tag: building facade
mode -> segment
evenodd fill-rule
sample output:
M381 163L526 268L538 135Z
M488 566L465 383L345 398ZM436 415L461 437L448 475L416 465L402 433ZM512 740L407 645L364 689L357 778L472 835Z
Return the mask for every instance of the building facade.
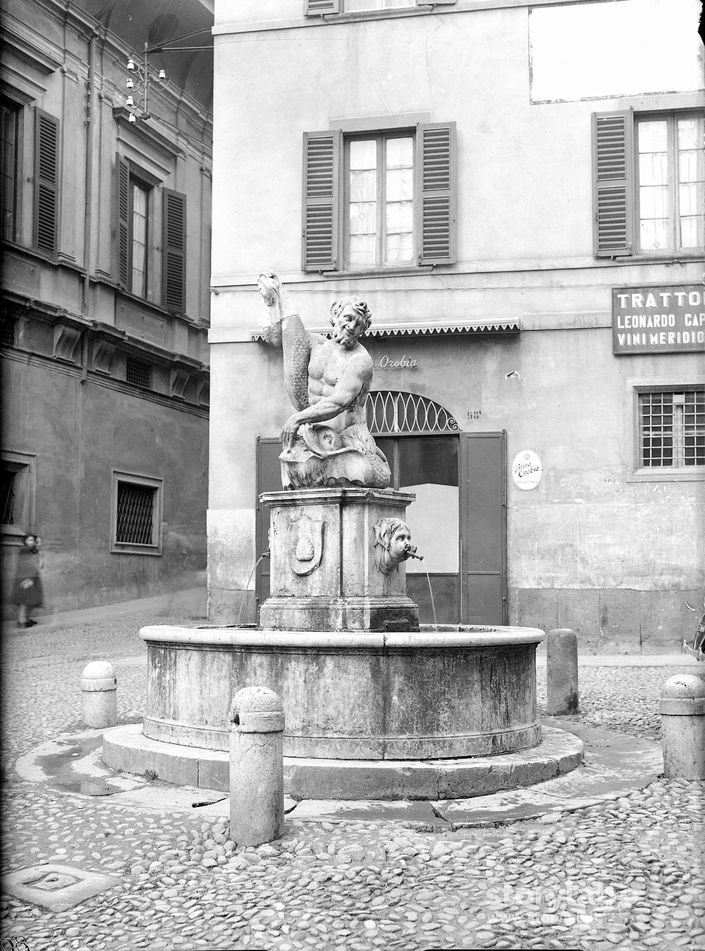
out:
M207 338L209 311L212 51L161 52L171 37L198 32L201 45L209 45L213 13L196 0L181 0L157 11L147 4L11 0L3 6L2 102L2 357L3 417L2 549L5 604L23 532L39 533L43 541L45 610L52 611L158 593L196 582L204 571L209 381Z
M425 620L573 628L588 649L652 652L675 648L695 624L686 603L701 603L705 582L703 550L705 419L703 264L703 47L697 32L699 5L692 0L611 0L607 2L348 0L215 3L213 288L211 342L212 388L208 533L211 620L252 619L267 590L266 515L258 509L257 492L277 488L277 432L290 411L282 380L281 357L261 340L266 313L256 292L256 274L268 267L278 272L309 329L325 331L331 301L348 293L366 298L374 317L366 343L376 365L367 418L392 467L395 485L417 493L408 519L424 562L407 568L408 586Z

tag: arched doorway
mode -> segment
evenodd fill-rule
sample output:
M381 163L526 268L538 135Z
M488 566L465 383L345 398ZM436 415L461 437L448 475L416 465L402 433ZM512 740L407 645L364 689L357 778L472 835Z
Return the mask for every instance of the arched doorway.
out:
M441 405L420 395L402 391L381 390L369 393L367 405L368 425L379 447L386 454L392 473L392 487L416 494L416 500L407 510L407 518L412 531L413 540L424 561L411 560L406 563L407 593L419 606L420 621L433 623L434 613L439 623L458 623L460 619L460 555L459 426L453 416Z
M393 487L414 493L417 499L406 512L413 538L424 561L412 560L406 563L408 595L419 605L420 621L430 624L434 619L429 588L430 578L438 623L507 624L506 571L506 441L504 432L464 433L451 413L432 399L405 391L379 390L370 392L367 403L368 427L390 463ZM281 489L278 455L281 450L279 439L258 438L257 494ZM269 594L269 566L266 558L260 563L256 575L256 595L258 607ZM266 547L269 513L258 501L256 527L258 556Z

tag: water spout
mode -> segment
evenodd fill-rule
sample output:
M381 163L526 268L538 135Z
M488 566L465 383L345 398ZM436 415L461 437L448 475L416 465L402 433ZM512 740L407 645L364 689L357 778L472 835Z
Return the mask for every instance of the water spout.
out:
M433 594L432 586L428 569L425 569L425 574L426 574L430 597L433 616L434 622L434 627L438 628L438 624L436 611L435 602Z
M263 559L270 556L270 552L267 548L256 561L248 578L245 589L245 593L241 601L240 607L235 627L240 626L242 612L246 596L246 592L249 590L250 584L257 568L259 566Z

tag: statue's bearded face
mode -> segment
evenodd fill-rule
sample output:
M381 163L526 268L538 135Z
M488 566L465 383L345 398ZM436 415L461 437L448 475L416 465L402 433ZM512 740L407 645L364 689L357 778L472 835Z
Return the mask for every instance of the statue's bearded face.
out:
M366 322L363 317L357 314L353 306L349 305L339 312L334 320L332 337L334 341L347 349L353 347L356 342L366 329Z

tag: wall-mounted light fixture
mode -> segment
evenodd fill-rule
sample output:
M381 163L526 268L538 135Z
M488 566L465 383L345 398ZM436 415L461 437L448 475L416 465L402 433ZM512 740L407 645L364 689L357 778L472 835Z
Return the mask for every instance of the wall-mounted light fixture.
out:
M141 59L134 55L129 56L126 66L129 75L126 80L126 87L129 92L124 103L129 111L128 122L135 123L139 119L150 119L149 105L150 87L155 82L161 85L169 81L165 68L156 69L150 65L149 58L150 54L160 52L169 52L192 51L212 49L212 45L200 46L170 46L165 44L189 38L206 32L210 33L210 27L201 30L175 37L159 45L151 47L145 43Z

